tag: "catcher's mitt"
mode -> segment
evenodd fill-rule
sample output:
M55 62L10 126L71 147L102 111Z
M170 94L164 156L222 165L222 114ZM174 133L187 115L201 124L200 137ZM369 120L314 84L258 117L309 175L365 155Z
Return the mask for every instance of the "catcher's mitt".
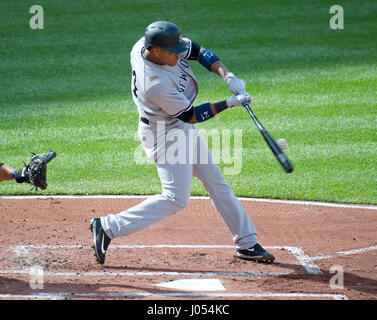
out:
M15 176L16 181L20 183L25 182L29 183L34 185L36 190L39 188L43 190L47 188L46 175L47 165L52 159L56 157L56 152L53 150L49 150L51 151L45 153L39 154L31 153L34 155L31 159L27 165L26 163L24 168L16 171Z

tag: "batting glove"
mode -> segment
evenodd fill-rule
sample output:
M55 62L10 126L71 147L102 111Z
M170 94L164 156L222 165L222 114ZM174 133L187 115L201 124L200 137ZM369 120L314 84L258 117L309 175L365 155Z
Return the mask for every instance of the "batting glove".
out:
M235 95L243 91L245 91L245 82L234 75L233 73L229 72L224 79L230 91Z
M245 95L246 97L246 101L249 105L253 100L253 99L250 95L250 94L245 91L247 90L242 90L237 94Z
M227 99L226 102L228 107L243 106L244 102L251 103L252 99L250 95L238 94L240 95L236 95Z

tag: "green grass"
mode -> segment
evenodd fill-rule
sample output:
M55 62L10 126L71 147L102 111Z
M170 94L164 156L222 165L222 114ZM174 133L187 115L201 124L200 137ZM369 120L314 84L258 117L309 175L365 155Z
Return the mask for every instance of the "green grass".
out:
M289 175L285 174L263 140L246 111L241 109L228 110L211 120L197 126L203 130L217 129L222 136L222 129L242 129L242 154L237 154L238 159L242 158L242 170L238 174L224 176L237 195L242 196L377 204L377 93L377 44L375 40L376 1L341 1L344 11L344 30L331 30L329 25L331 1L193 1L183 3L174 1L76 1L72 3L61 1L38 1L44 9L45 30L30 30L29 25L31 1L0 1L3 14L0 23L0 161L17 168L29 159L30 152L43 152L53 148L59 154L48 167L48 189L39 194L153 194L162 191L154 164L135 164L134 152L140 144L135 137L139 117L131 98L129 54L133 44L142 34L149 23L156 20L170 20L178 24L185 35L217 53L227 67L246 82L248 90L254 98L253 110L273 137L288 139L287 154L295 165L295 171ZM230 95L223 81L192 61L192 66L200 86L197 104L225 99ZM28 185L11 182L0 182L0 194L33 194ZM192 195L207 194L201 183L193 178ZM221 157L219 165L224 170L230 167Z

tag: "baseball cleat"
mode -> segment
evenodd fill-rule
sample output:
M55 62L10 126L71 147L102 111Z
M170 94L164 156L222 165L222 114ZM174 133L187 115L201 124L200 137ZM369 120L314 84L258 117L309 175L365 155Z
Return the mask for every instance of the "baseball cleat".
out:
M90 229L92 233L93 237L95 255L97 259L100 264L104 264L106 251L111 241L111 240L106 234L101 225L101 223L100 218L93 218L90 222Z
M265 250L262 246L257 243L257 244L250 248L246 249L237 249L236 252L237 257L242 258L240 259L253 260L259 262L265 262L269 263L274 261L275 259L274 255L271 254Z

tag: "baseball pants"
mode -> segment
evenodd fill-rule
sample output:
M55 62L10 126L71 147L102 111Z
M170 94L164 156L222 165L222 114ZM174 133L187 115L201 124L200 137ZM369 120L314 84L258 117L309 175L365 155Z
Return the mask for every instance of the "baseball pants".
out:
M231 188L226 182L220 168L212 160L212 156L207 144L194 125L183 123L173 129L182 130L185 141L186 155L190 154L190 159L184 163L171 164L166 162L167 154L175 150L172 145L174 142L165 140L164 148L158 148L155 143L151 152L152 144L147 145L142 138L142 143L147 155L155 156L158 149L160 155L164 155L164 161L157 161L157 170L162 186L162 193L148 198L137 205L117 214L110 214L101 218L101 224L106 233L111 239L136 232L152 224L181 210L187 206L189 201L192 178L194 176L201 180L214 206L219 213L232 234L234 243L238 249L248 248L258 243L257 234L254 226L243 207ZM151 130L142 124L139 128L139 136L154 134L156 138L156 130Z

